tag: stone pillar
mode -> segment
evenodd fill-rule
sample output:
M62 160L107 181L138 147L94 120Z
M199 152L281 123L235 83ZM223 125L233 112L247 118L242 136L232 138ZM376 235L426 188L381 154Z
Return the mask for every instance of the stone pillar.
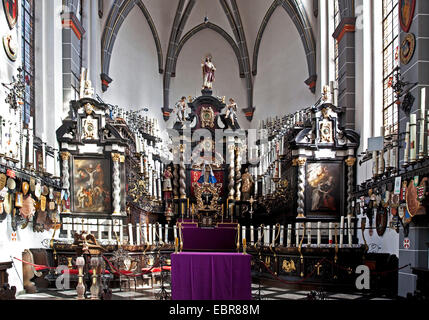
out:
M235 149L236 154L235 165L235 179L236 185L235 198L236 202L241 200L241 193L242 179L241 170L242 164L241 166L242 156L242 149L241 142Z
M235 150L235 145L231 145L227 148L229 148L229 173L228 180L229 178L228 189L228 200L234 200L234 196L235 192L234 188L235 182L235 168L234 170L235 164L234 160L235 158L234 152Z
M352 199L353 185L354 181L353 183L354 170L353 170L356 160L356 158L349 156L345 161L345 162L347 166L347 215L353 215L352 208L352 203L353 197Z
M120 216L121 214L121 195L120 174L120 154L116 153L112 153L113 169L113 215L116 216Z
M400 44L409 32L415 35L416 43L416 50L411 60L406 65L401 63L400 67L402 76L404 76L404 80L413 83L418 82L418 85L413 88L410 92L415 98L410 114L417 114L417 120L420 116L421 96L421 91L422 87L429 88L429 73L424 70L427 70L429 58L429 5L428 1L416 1L416 5L413 20L408 33L406 33L400 26ZM424 268L428 269L428 249L427 245L429 237L429 230L428 216L415 216L409 226L409 233L407 237L410 241L410 248L404 248L404 232L403 228L400 229L399 240L399 267L412 263L411 266L401 270L398 275L398 295L402 297L406 297L408 293L414 294L416 289L416 275L413 274L411 267ZM400 133L404 133L406 124L409 120L409 115L403 112L401 106L399 106L399 129ZM399 147L399 158L402 162L404 155L404 147ZM404 146L404 142L403 138L398 142ZM404 173L404 168L399 168ZM426 101L428 100L426 92ZM419 130L416 135L419 136ZM428 108L426 103L426 109Z

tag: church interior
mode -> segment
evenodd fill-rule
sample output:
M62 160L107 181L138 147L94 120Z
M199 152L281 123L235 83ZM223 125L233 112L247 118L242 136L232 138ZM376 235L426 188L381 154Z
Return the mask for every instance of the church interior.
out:
M429 0L58 0L54 1L4 0L0 8L0 34L3 43L0 57L0 300L237 300L427 301L429 294L429 221L428 217L429 139L429 106L426 102L429 84Z

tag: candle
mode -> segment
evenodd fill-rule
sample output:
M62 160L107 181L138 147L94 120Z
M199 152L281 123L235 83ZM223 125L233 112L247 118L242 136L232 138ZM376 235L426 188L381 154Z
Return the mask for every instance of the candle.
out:
M266 226L265 229L266 234L265 234L264 239L264 243L267 247L269 245L270 241L270 226Z
M312 229L312 224L313 223L309 222L307 224L307 234L308 242L308 246L311 246L311 239L312 241L311 237Z
M242 226L242 239L245 240L246 238L246 226Z
M175 224L173 227L173 235L176 240L177 238L177 227Z
M133 240L133 234L132 225L130 222L128 225L128 240L130 245L134 245Z
M137 223L136 226L136 245L140 245L141 243L140 233L141 231L141 227L139 223Z
M254 227L252 226L250 226L250 244L253 245L254 243Z
M190 210L189 202L189 198L187 198L187 210L186 208L187 214L188 219L189 217L189 208Z
M162 226L163 225L159 224L158 228L159 236L158 234L159 238L159 243L163 243L163 237Z
M416 114L411 114L410 117L410 162L413 163L416 161L416 128L416 121L417 117Z
M149 224L148 232L149 236L149 245L152 245L153 241L152 243L153 238L152 240L153 235L152 230L152 224Z
M300 246L299 245L299 234L300 224L298 223L296 223L295 231L296 235L296 247Z
M352 245L352 227L351 220L352 216L350 215L349 214L347 218L349 220L347 221L348 227L348 243L351 248Z
M153 243L155 244L157 241L157 237L156 232L157 234L156 226L154 223L153 228ZM158 237L158 241L159 243L159 239Z
M425 119L426 113L425 113L426 93L426 88L422 88L421 91L421 100L420 117L419 121L420 125L420 135L418 149L418 156L421 161L425 156L424 147L425 124Z
M177 237L175 237L175 253L178 253L179 241Z
M334 225L333 227L333 222L329 222L329 224L328 237L329 245L330 247L333 243L333 231Z
M119 221L119 226L120 238L120 242L123 243L123 225L122 221L123 220Z
M109 243L112 243L112 220L108 220L107 223L108 221L108 239Z
M340 227L340 247L344 246L343 245L344 226L344 216L341 216Z
M321 223L319 220L317 223L317 247L320 247L321 245Z
M292 225L290 224L288 224L287 235L287 247L291 247L291 239L292 229Z
M168 224L165 224L165 236L164 241L165 243L169 243L168 239L169 233L168 235L169 230L168 228Z
M147 244L148 240L147 233L147 225L144 223L142 227L143 231L143 243L146 244Z
M258 243L260 243L262 238L262 236L261 227L258 227Z
M276 226L273 225L272 228L272 246L275 246L276 235L277 229L276 231Z
M284 227L285 226L281 225L280 230L280 243L279 241L280 246L283 246L284 244Z

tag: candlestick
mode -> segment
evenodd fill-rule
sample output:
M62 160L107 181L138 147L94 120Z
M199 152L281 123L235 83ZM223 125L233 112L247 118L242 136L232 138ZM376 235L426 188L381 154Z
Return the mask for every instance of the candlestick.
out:
M84 276L83 272L83 268L85 264L85 260L84 257L77 257L76 261L76 265L78 268L78 283L76 289L78 298L76 299L81 300L85 299L84 295L85 291L85 285L83 281Z
M417 129L416 124L417 115L415 114L411 114L410 117L410 163L413 163L417 161L416 154L416 129Z
M291 247L291 241L292 229L292 225L290 224L288 224L287 235L287 247Z
M282 246L284 245L284 227L282 224L280 227L280 240L279 245Z
M341 216L340 225L340 247L344 246L343 245L344 227L344 216Z
M318 221L317 226L317 247L320 247L321 245L321 223L322 222Z
M173 227L173 235L176 240L177 238L177 227L175 224Z
M273 248L275 246L276 234L276 228L277 230L276 226L273 225L272 228L272 244Z
M246 238L244 237L242 241L243 245L243 254L246 254L246 250L247 246Z
M245 240L246 240L246 226L242 226L242 239Z
M333 222L329 222L329 225L328 236L329 245L330 247L333 243L333 229L334 227Z
M165 224L165 235L164 242L166 243L170 243L169 240L169 229L168 224Z
M179 241L177 237L175 237L175 253L177 254L178 253Z

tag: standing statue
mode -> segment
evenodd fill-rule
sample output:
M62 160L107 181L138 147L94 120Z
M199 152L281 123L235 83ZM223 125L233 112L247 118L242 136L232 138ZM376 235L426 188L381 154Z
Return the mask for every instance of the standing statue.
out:
M232 98L229 99L229 103L226 107L226 110L225 117L229 127L233 129L236 129L237 124L238 126L237 115L237 104L236 104L234 99Z
M203 85L202 90L207 89L211 90L213 86L213 84L215 80L215 74L216 68L212 62L212 57L208 55L202 63L203 79Z
M173 190L172 187L172 177L173 179L172 168L169 166L168 166L165 171L163 175L163 190L165 198L167 199L171 198L171 194Z
M176 105L176 107L177 121L182 123L186 121L186 110L187 108L186 97L183 96Z
M241 178L242 180L242 190L241 188L242 195L242 199L243 201L247 201L251 199L250 198L252 190L254 183L253 177L252 176L249 172L248 168L246 168L244 173Z

